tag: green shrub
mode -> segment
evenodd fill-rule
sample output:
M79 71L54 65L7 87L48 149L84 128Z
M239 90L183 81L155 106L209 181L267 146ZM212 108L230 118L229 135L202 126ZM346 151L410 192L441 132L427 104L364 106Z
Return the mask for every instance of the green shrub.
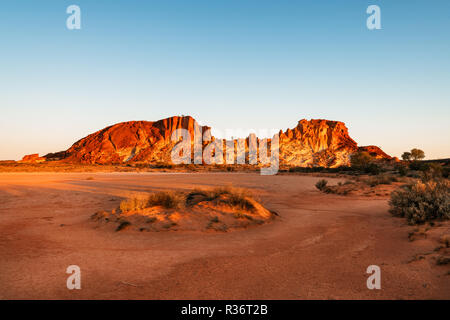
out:
M429 164L421 161L414 160L409 164L409 168L412 170L420 171L424 171L428 170L429 166Z
M423 181L419 181L413 184L407 185L398 190L392 192L390 202L390 211L393 215L406 218L410 224L417 224L436 219L450 219L450 182L442 179L434 179L436 180Z
M360 151L351 155L350 160L351 166L352 168L360 170L361 169L365 169L373 160L373 158L368 152L364 151Z
M380 166L375 163L371 162L373 163L369 163L364 169L365 172L373 175L377 175L380 174L381 170Z
M410 161L411 159L411 152L404 152L401 157L402 157L402 159L406 161Z
M397 170L400 176L406 176L408 172L408 167L404 165L400 164L396 166L396 170Z
M427 167L427 170L424 171L423 176L424 179L428 180L436 178L441 178L443 175L443 168L440 164L436 163L429 163Z
M374 175L378 175L382 170L380 166L375 162L376 160L375 158L371 156L368 152L363 151L359 151L351 155L350 160L351 164L351 168L355 170L362 171L366 173Z
M411 153L411 158L415 160L420 160L425 158L425 153L421 149L415 148L413 149L412 149L410 153Z

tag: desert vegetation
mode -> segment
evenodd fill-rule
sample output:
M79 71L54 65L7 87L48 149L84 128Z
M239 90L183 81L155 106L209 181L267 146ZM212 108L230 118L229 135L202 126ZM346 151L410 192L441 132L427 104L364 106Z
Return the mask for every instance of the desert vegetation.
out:
M218 187L210 190L196 189L190 192L172 191L163 191L154 193L144 196L134 196L121 202L119 208L122 213L142 210L146 208L158 206L168 209L180 209L195 205L196 204L201 201L212 201L221 198L221 196L226 196L226 199L222 202L234 207L238 207L242 209L251 210L254 208L251 202L253 198L251 192L245 189L226 186L227 187Z
M408 162L408 169L420 172L415 175L407 172L406 168L398 170L401 175L406 175L417 178L411 182L404 185L396 191L392 192L390 200L390 211L394 216L405 217L410 224L418 224L435 220L446 220L450 219L450 182L448 179L448 166L443 166L436 162L425 162L419 160L425 157L424 151L417 149L412 149L411 152L407 152L403 153L402 158Z
M450 181L442 179L423 179L403 186L398 190L394 191L391 195L390 204L390 211L394 216L405 217L410 224L417 224L438 219L443 220L450 219Z
M376 188L379 186L388 186L399 182L404 179L400 178L393 174L380 174L382 175L370 176L353 177L343 182L338 182L337 184L333 185L328 184L328 180L322 179L317 182L315 186L320 191L325 193L341 195L351 195L349 194L358 195L370 196L377 195L382 195L384 196L389 194L387 190Z
M382 171L379 165L374 158L368 152L364 151L360 151L353 154L350 158L351 168L352 168L358 171L362 171L366 173L374 174L378 174Z
M415 161L424 159L425 158L425 154L423 150L417 148L413 148L412 150L408 152L404 152L401 157L402 157L402 159L406 161L415 160Z
M259 171L260 167L255 165L243 164L237 164L233 165L221 164L204 165L200 164L174 164L166 162L158 162L152 163L144 162L140 162L124 164L85 164L56 161L50 161L39 163L24 163L13 161L0 161L0 172L254 172Z
M115 222L117 226L115 230L120 231L129 227L133 227L141 231L184 230L206 230L226 231L230 229L246 227L252 225L262 224L269 221L274 217L274 213L263 207L247 189L226 186L209 189L195 189L189 192L177 191L164 191L147 194L136 195L122 201L117 209L110 212L101 211L94 214L91 219L101 222Z
M324 179L319 180L316 184L315 183L316 188L320 190L321 191L325 190L327 187L328 181Z

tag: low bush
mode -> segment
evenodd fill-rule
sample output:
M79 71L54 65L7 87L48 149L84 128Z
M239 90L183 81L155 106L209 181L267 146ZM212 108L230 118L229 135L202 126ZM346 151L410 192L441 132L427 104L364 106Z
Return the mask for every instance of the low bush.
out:
M323 191L327 188L327 185L328 181L324 179L319 180L315 185L318 190Z
M409 163L409 167L411 170L420 171L424 171L428 170L430 164L422 161L418 161L416 160Z
M408 172L408 167L402 164L400 164L395 167L395 168L400 176L406 176Z
M360 170L366 168L373 160L373 158L368 152L364 151L357 151L359 152L353 153L350 157L350 159L351 167L355 169Z
M381 166L377 163L378 161L367 152L363 151L359 151L351 155L350 159L351 167L352 168L357 171L367 173L373 175L377 175L381 173L383 171Z
M371 163L370 163L363 169L364 171L365 172L372 175L377 175L381 173L381 167L377 164L373 162Z
M393 215L406 218L410 224L417 224L436 219L450 219L450 183L448 180L438 179L425 181L420 181L404 186L400 189L392 192L390 202L389 200L390 211Z

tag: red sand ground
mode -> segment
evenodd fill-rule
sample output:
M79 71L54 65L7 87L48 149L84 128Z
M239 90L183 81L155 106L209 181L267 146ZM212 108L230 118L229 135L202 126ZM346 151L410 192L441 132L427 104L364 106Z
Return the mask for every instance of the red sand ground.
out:
M262 176L258 174L228 173L171 174L145 173L4 173L0 175L0 299L273 299L450 299L449 265L438 266L432 256L433 249L439 245L431 235L441 232L442 226L431 230L429 237L410 242L407 234L415 228L407 225L404 219L394 218L387 212L387 197L374 198L323 194L315 189L314 184L319 178L304 176ZM187 190L196 187L210 187L229 183L254 190L268 209L278 212L280 217L272 223L228 233L174 232L140 232L129 231L113 232L98 227L89 218L94 212L116 208L121 199L132 192L142 192L172 189ZM65 268L74 264L81 267L82 290L67 290ZM381 290L369 290L366 286L366 267L374 264L381 267ZM415 255L424 255L423 259L412 261Z

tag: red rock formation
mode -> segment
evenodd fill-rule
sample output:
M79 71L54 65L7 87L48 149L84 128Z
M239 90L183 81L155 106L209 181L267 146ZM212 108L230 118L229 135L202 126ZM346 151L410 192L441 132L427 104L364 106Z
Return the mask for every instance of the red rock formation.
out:
M100 130L78 141L66 151L46 155L47 160L59 160L71 162L108 164L113 163L145 162L149 163L156 162L171 162L171 152L175 142L171 141L171 135L177 129L186 129L193 139L196 123L192 117L180 117L176 116L154 122L144 121L133 121L120 123ZM377 147L373 146L359 148L354 140L349 137L348 130L343 122L324 120L308 120L299 120L297 127L279 133L280 139L280 163L298 166L317 166L334 167L342 165L348 165L350 155L358 150L366 150L377 155L377 158L391 158ZM246 138L245 145L248 154L248 138ZM202 127L203 134L210 127ZM208 143L203 142L203 147Z
M42 157L39 157L39 154L32 154L28 155L25 155L20 162L25 163L38 163L46 161L46 158Z
M371 145L372 146L366 146L358 147L358 151L363 151L368 152L371 156L376 158L377 159L392 159L392 157L391 157L381 150L379 147Z
M299 121L297 127L292 129L288 129L284 132L280 131L280 162L287 164L299 166L317 166L332 167L349 164L349 155L357 150L357 144L348 134L348 130L343 122L326 120L320 119L308 121L304 119Z
M92 134L78 141L70 148L66 151L47 155L47 158L58 156L66 161L86 163L97 163L101 164L114 163L134 162L138 161L153 162L160 161L169 162L171 150L174 144L171 140L172 133L177 129L187 129L193 138L195 120L191 117L178 117L176 116L154 122L144 121L133 121L120 123L103 129Z

